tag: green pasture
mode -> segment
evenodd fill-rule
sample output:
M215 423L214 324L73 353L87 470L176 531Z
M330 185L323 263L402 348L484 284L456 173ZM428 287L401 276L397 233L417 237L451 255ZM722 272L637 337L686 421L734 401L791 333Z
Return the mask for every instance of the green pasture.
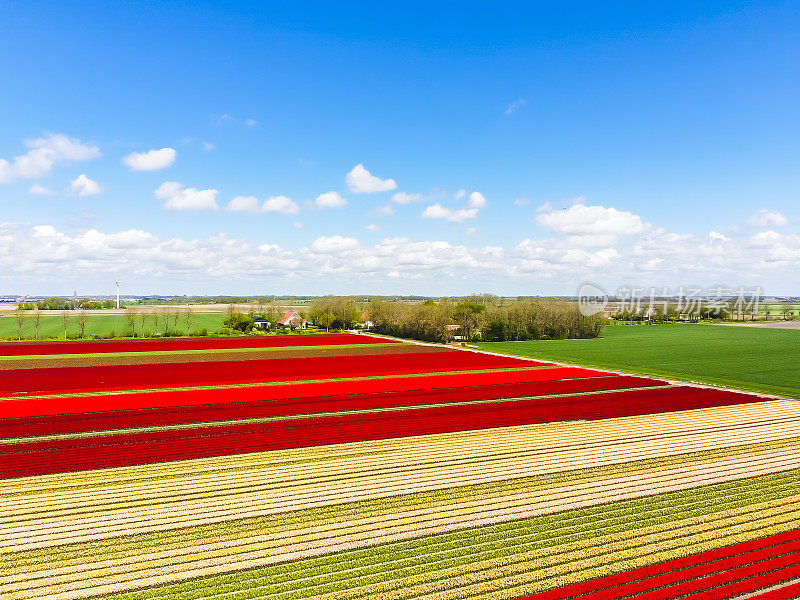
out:
M87 316L85 334L87 338L93 335L99 337L129 337L131 334L129 325L125 315L111 314L92 314ZM55 311L51 313L43 310L39 330L39 339L64 339L64 325L59 312ZM224 313L198 313L193 315L191 331L196 332L206 329L209 334L215 332L223 327ZM12 314L0 315L0 339L9 340L18 340L16 317ZM145 335L152 335L157 332L161 334L165 332L163 317L159 314L157 328L153 315L147 315L144 324ZM171 335L183 335L188 334L185 316L180 314L176 328L170 316L168 330ZM24 339L34 339L36 333L32 313L27 313L21 333ZM78 323L77 310L70 316L66 334L70 338L77 338L80 334ZM142 329L142 317L136 316L136 334L140 336Z
M703 324L666 324L662 325L620 325L607 327L601 338L574 340L551 340L479 343L478 347L483 350L579 365L716 385L789 397L800 399L800 330L769 329Z

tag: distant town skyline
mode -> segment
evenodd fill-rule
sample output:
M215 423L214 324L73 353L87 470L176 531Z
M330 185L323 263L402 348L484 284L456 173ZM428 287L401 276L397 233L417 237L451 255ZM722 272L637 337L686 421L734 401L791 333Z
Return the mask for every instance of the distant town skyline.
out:
M680 2L648 7L634 2L487 5L471 2L454 8L420 3L367 7L348 3L281 4L210 2L199 7L175 2L106 4L68 1L0 3L0 206L0 294L113 295L118 275L122 294L387 294L449 296L487 292L502 295L575 295L581 283L592 282L611 292L621 286L761 286L767 296L800 295L800 35L800 7L794 2Z

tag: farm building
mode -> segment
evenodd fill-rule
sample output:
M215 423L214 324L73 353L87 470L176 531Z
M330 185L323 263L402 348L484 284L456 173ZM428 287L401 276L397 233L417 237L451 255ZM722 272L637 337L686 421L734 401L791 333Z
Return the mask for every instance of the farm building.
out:
M279 326L293 330L298 329L305 329L307 325L307 321L300 316L296 311L287 311L278 322Z

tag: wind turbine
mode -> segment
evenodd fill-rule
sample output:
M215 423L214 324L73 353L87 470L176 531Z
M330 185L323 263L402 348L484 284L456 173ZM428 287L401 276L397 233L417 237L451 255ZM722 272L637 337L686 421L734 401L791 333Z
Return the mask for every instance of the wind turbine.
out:
M119 282L118 277L115 273L116 298L116 308L119 309L120 307L119 291L119 287L120 281Z

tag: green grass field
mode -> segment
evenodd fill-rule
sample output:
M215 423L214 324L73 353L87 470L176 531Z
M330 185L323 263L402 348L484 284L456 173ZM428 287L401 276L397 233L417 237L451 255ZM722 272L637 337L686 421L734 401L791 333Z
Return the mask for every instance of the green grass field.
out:
M795 398L800 399L800 330L765 329L698 324L614 326L606 328L603 337L596 339L482 343L477 345L484 350L580 365L710 384Z
M114 334L118 337L130 336L130 328L124 315L108 314L94 314L88 316L85 335L107 336ZM39 339L64 339L64 326L59 312L55 311L51 314L42 314L39 332ZM199 313L194 315L191 330L196 332L205 329L210 333L220 329L225 318L224 313ZM17 340L17 323L13 314L0 316L0 339L9 340ZM152 315L147 315L144 328L149 335L156 331L164 333L163 319L160 314L157 329ZM33 339L35 332L32 316L27 316L22 331L23 339ZM75 314L70 318L67 333L68 337L78 337L79 330ZM185 318L182 314L178 319L177 330L179 334L185 335L187 331ZM136 323L137 333L141 331L141 320L137 316ZM169 320L169 332L174 330L172 319Z

